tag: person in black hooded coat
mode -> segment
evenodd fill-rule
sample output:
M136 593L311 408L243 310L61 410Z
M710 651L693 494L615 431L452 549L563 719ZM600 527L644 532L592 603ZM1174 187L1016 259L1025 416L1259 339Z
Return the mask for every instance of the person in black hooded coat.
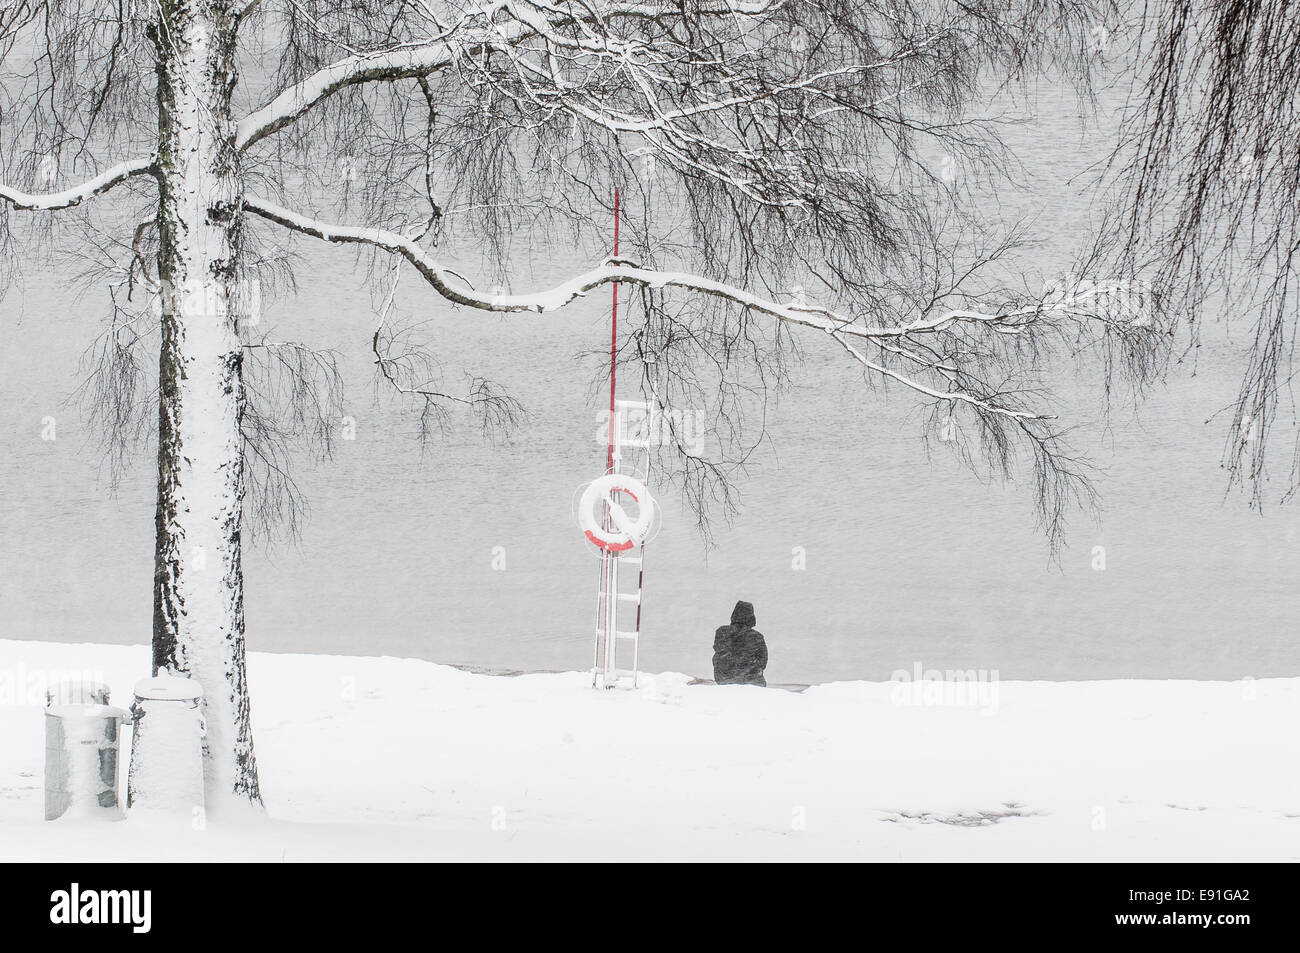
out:
M715 683L720 685L729 684L747 684L766 687L764 671L769 658L764 636L754 628L756 620L752 603L738 600L731 616L731 624L718 628L715 633L713 662Z

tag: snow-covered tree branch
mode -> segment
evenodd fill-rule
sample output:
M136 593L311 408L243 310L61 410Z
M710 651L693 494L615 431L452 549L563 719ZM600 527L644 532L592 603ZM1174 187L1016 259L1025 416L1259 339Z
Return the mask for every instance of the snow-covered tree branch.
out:
M53 192L38 194L27 193L11 188L0 182L0 199L19 210L50 211L73 207L90 198L108 191L128 178L139 175L152 175L155 170L155 160L151 157L121 163L76 186Z
M623 18L654 19L666 16L665 8L655 4L563 5L502 0L477 7L470 5L459 20L446 27L428 6L423 11L438 33L426 39L388 49L360 52L325 66L277 95L267 104L246 116L237 124L236 145L242 150L286 127L329 96L360 84L427 77L455 66L458 60L504 53L509 56L511 49L531 39L558 46L571 45L561 31L578 23L587 35L596 38L599 27ZM739 18L757 16L780 4L774 3L710 3L699 8L702 13L726 14Z
M643 268L630 261L612 259L551 289L533 293L484 295L477 292L452 270L441 265L413 239L383 229L327 224L247 196L245 209L291 230L333 243L368 245L400 256L410 263L445 300L455 304L486 311L552 313L608 284L619 283L657 290L679 289L716 298L755 313L828 334L866 369L932 399L968 403L986 412L1026 420L1053 419L1051 414L1030 412L957 387L935 388L882 364L871 361L846 340L854 337L910 359L914 366L941 374L952 385L962 376L962 369L937 358L923 357L903 346L911 336L943 334L955 325L970 324L1006 333L1022 332L1054 311L1090 315L1089 293L1072 296L1068 304L1044 302L999 313L948 309L896 326L870 326L826 308L808 304L781 304L723 282L680 272Z

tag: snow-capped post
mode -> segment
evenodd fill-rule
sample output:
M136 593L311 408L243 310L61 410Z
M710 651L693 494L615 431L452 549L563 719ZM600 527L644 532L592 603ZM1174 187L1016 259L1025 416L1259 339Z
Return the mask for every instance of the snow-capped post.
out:
M153 673L190 676L203 686L203 710L207 725L205 772L210 804L235 796L260 803L246 684L241 531L245 490L242 425L246 400L242 374L243 348L237 332L247 304L246 279L241 266L243 209L231 98L234 89L237 10L229 0L161 0L159 22L151 26L158 66L158 266L162 317L153 640Z
M205 812L203 739L204 724L200 706L203 690L195 680L171 676L159 676L137 682L132 712L134 725L127 802L132 810L183 815L190 819Z
M67 703L50 705L45 711L45 819L51 821L67 815L119 819L119 749L120 727L129 714L124 710L104 704Z

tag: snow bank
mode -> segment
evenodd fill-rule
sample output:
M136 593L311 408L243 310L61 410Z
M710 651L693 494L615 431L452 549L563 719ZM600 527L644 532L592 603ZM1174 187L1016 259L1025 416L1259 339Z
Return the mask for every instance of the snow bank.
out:
M1145 681L994 683L969 694L913 691L894 683L845 682L813 687L803 693L689 684L684 674L653 675L638 693L592 691L586 673L491 677L411 659L252 654L250 662L255 738L268 814L165 822L136 816L117 823L42 820L44 674L83 673L112 685L114 704L129 702L131 686L149 670L148 648L0 641L0 860L219 859L223 860L442 859L1286 860L1300 858L1300 747L1292 727L1300 696L1300 678L1235 682Z

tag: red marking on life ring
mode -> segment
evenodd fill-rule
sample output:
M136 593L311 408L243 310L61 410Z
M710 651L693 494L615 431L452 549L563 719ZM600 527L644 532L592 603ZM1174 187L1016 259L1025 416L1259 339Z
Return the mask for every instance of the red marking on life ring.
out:
M634 544L630 539L621 543L613 543L597 538L592 531L586 530L584 535L593 543L600 548L613 552L621 552L632 548Z

